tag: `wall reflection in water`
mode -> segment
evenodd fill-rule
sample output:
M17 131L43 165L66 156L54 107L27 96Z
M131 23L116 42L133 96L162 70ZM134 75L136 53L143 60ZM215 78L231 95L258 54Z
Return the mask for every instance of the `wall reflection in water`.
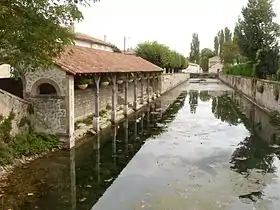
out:
M21 168L17 168L6 180L7 184L1 183L0 200L0 208L17 210L44 209L60 210L63 209L73 209L86 210L90 209L112 183L131 159L139 150L146 139L155 137L166 129L167 125L176 115L179 109L183 106L186 95L186 91L177 98L168 98L172 102L167 110L162 109L162 101L158 100L150 104L145 108L122 122L108 129L104 130L100 134L86 140L76 148L70 151L58 151L50 154L46 157L36 160ZM166 108L168 102L164 101L164 107Z

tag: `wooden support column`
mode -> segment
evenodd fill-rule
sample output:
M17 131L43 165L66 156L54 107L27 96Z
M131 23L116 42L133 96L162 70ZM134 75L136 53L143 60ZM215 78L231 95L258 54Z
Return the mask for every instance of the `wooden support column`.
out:
M128 76L127 74L125 78L124 91L124 101L125 99L124 106L124 115L127 116L128 114L128 86L129 82L128 80Z
M95 108L93 116L93 129L97 134L100 130L100 118L99 114L100 110L100 76L98 75L96 76L94 76L95 86L96 84L95 93Z
M155 79L156 81L155 75L153 75L152 82L152 91L153 89L152 94L152 98L155 99L154 94L155 96L156 90L156 83Z
M144 104L144 84L145 78L144 80L144 75L141 75L141 104Z
M150 80L149 76L151 75L147 74L147 101L149 104L150 100Z
M134 82L133 80L134 84L134 97L133 108L135 112L137 109L137 79L138 78L134 77Z
M117 103L116 99L117 89L116 74L113 74L112 77L112 105L111 120L111 121L113 125L116 121L116 114L117 108L116 110Z
M162 76L163 76L161 72L158 76L158 85L157 83L158 89L158 97L160 97L162 93Z

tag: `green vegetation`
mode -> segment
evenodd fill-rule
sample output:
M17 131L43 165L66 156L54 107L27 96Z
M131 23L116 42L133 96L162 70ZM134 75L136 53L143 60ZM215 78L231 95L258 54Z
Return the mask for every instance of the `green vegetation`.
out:
M219 43L219 54L225 66L224 73L229 74L247 76L251 76L259 78L275 80L280 80L280 68L279 48L277 39L280 37L280 26L275 21L276 14L273 10L273 1L269 0L248 0L247 6L242 9L242 15L237 22L234 31L233 38L230 31L227 27L223 30L219 31L218 35L214 39L214 43L215 53L217 53ZM246 61L249 61L251 64L247 66Z
M190 49L191 49L189 58L190 62L191 62L199 64L200 62L200 43L199 38L197 33L194 33L193 35Z
M234 65L228 64L224 65L223 70L224 73L234 75L239 75L248 77L253 76L253 66L252 62L248 62L246 63L238 64Z
M214 57L215 55L215 54L211 49L205 48L203 49L202 50L200 56L200 65L204 72L208 72L209 68L209 58Z
M57 136L49 134L34 132L33 129L29 129L29 131L16 134L15 136L11 135L12 125L12 121L15 116L12 110L7 118L0 116L0 166L6 165L12 163L13 159L19 158L23 156L30 156L43 153L44 152L50 151L54 148L58 148L59 140ZM24 126L26 122L29 122L27 118L22 118L20 123Z
M155 41L153 42L145 42L138 45L136 49L136 55L141 57L162 68L164 68L168 70L175 69L173 70L178 70L186 68L188 66L186 58L182 55L174 51L170 50L167 46L160 44Z
M53 59L58 57L64 51L64 46L72 43L74 36L69 28L73 22L77 22L83 19L80 9L82 6L86 6L92 2L96 2L96 0L66 0L62 1L52 0L2 0L0 3L0 38L0 51L2 52L0 55L0 64L7 63L11 65L17 76L19 76L27 70L35 70L39 67L45 67L53 64Z

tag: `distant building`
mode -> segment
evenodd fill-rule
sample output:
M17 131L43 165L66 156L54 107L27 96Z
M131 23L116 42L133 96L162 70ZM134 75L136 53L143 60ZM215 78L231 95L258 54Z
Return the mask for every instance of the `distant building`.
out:
M87 47L95 49L100 50L111 52L121 52L116 46L108 42L98 39L82 33L75 33L75 44L76 46Z
M182 71L182 72L189 73L202 73L203 72L201 67L200 66L200 65L193 63L189 63L188 68L183 70Z
M10 73L10 65L6 64L2 64L1 66L0 64L0 79L6 78L10 78L11 74Z
M222 65L221 60L219 56L215 56L209 59L209 73L217 73L219 69L221 72L223 65L223 63Z

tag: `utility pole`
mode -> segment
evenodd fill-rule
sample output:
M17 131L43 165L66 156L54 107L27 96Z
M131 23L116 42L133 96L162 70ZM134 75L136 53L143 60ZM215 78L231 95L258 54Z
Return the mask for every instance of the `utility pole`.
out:
M126 49L126 36L124 36L124 48L123 51L125 55Z

